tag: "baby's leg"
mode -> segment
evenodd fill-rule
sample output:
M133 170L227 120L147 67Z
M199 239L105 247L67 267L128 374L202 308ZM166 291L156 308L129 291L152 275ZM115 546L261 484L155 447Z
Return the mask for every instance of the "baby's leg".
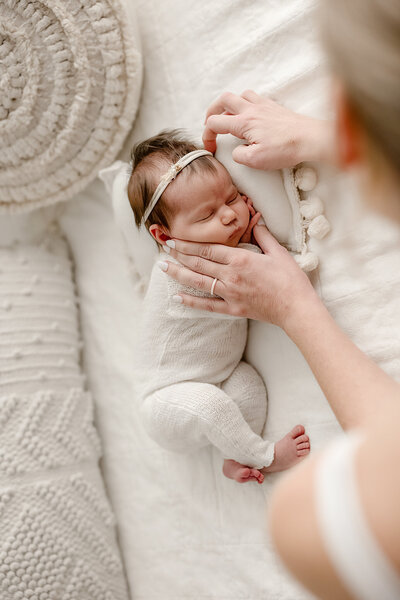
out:
M221 389L227 393L237 405L242 413L243 417L250 427L256 434L261 435L263 431L266 419L267 411L267 395L265 385L261 377L253 367L244 361L241 361L226 380L221 385ZM249 468L246 464L241 464L231 458L224 458L223 472L226 477L230 478L242 483L252 480L262 484L264 477L263 473L259 469ZM273 445L271 445L271 461L273 458Z
M267 411L267 394L265 385L263 380L254 368L244 361L240 361L229 377L221 384L221 388L235 403L239 408L245 420L253 431L260 436L263 431L266 419Z
M267 408L267 397L264 382L253 367L243 361L241 361L221 387L236 403L239 407L243 416L254 432L261 435L265 424ZM250 479L255 479L261 484L263 480L263 474L270 472L282 471L291 467L304 458L310 451L309 437L305 433L303 425L297 425L286 435L272 446L271 458L270 463L266 464L261 471L246 468L246 465L240 464L234 460L225 458L223 472L226 476L241 482Z
M273 454L273 445L252 431L235 402L220 388L211 384L196 382L181 382L158 390L143 400L140 410L145 428L152 439L166 449L179 452L192 450L211 443L215 446L226 456L250 467L260 468L271 463Z

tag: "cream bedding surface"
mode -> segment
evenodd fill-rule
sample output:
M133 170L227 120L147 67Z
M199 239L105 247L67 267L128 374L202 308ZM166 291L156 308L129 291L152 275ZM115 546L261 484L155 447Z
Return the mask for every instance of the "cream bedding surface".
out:
M76 266L75 273L80 302L85 365L89 385L97 404L96 420L104 445L103 471L119 527L119 538L133 598L142 600L233 599L299 600L308 597L281 568L265 529L265 510L273 486L280 475L269 476L262 486L236 484L221 475L222 456L210 446L189 457L165 452L147 437L138 417L135 395L134 364L138 351L135 333L140 314L141 298L135 287L135 276L101 181L97 181L64 208L61 224L71 246ZM310 115L327 116L327 85L312 18L314 3L306 0L238 2L231 0L212 2L142 0L137 5L145 66L144 86L138 120L121 156L126 161L131 141L146 137L165 127L187 127L198 135L208 103L224 90L240 92L250 86L260 93L270 93L286 106ZM317 166L319 181L317 190L325 203L325 212L333 230L321 241L313 240L309 247L320 256L320 266L312 280L335 318L362 348L395 377L400 378L399 315L400 281L400 232L383 219L361 211L351 182ZM319 448L341 430L300 352L277 327L252 321L246 355L265 380L270 400L265 437L277 439L296 423L306 425L314 449Z

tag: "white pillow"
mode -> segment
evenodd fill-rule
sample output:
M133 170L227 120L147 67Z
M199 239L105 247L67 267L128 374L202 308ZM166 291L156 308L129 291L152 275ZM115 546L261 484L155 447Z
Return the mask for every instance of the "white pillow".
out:
M98 176L103 182L107 190L111 197L115 220L119 228L122 232L130 255L134 262L137 271L142 281L147 281L151 272L154 262L159 253L157 244L148 231L143 227L139 230L136 225L134 215L128 199L127 188L131 169L129 164L122 161L116 161L110 167L100 170Z
M117 600L127 600L128 593L115 533L115 520L107 498L99 467L101 444L95 428L93 399L86 389L80 363L80 341L77 302L68 247L54 224L38 243L16 244L0 248L0 534L3 555L0 580L1 598L113 598Z
M253 169L235 162L232 157L232 151L238 144L245 143L230 135L218 137L218 148L215 156L227 168L240 191L252 199L256 209L260 211L267 226L278 241L290 250L304 271L310 271L318 267L318 257L307 250L307 237L311 236L320 239L329 232L330 227L323 213L323 204L320 198L306 195L316 187L317 179L316 171L308 166L301 166L295 170L291 169L264 171ZM158 252L157 244L144 227L138 230L128 199L127 189L130 173L130 164L117 160L110 167L100 170L98 174L111 196L116 223L123 233L129 252L134 261L136 269L143 281L147 281Z

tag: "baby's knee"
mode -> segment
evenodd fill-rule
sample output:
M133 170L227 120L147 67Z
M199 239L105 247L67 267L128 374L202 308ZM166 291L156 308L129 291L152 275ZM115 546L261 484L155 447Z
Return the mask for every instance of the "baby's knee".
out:
M166 399L159 398L154 395L146 398L142 403L140 409L141 418L145 429L150 438L160 446L167 450L174 452L189 452L208 443L207 439L199 433L195 416L170 402Z
M250 365L244 361L241 361L236 367L228 378L223 382L222 387L223 391L233 398L241 397L248 398L253 400L257 399L260 404L267 404L267 393L265 384L262 378L256 370Z

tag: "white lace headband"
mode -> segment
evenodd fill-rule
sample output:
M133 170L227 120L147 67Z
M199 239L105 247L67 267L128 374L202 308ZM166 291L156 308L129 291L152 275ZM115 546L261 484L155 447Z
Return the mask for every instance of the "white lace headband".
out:
M188 153L181 158L169 168L167 172L160 178L160 181L142 218L143 225L147 220L150 214L166 188L182 169L197 158L206 155L214 156L212 153L203 149L199 149Z

